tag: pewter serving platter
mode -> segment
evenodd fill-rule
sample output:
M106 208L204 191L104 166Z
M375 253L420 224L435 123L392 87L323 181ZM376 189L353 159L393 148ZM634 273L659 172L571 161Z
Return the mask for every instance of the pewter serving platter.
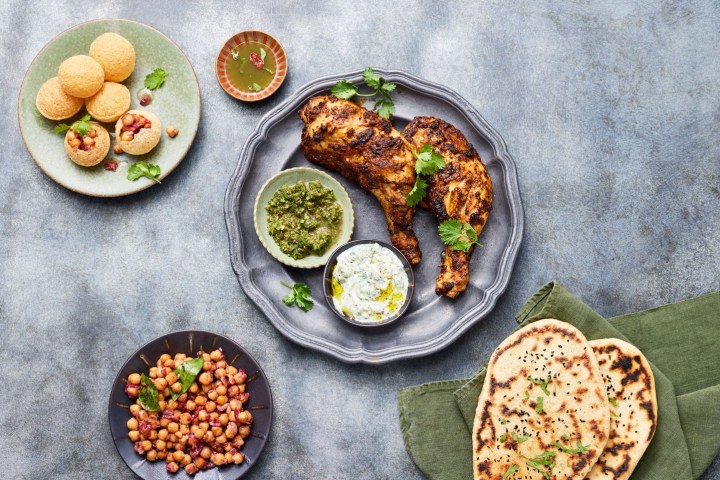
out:
M405 316L386 327L363 329L344 322L331 312L322 296L323 269L302 270L284 266L267 253L257 238L253 223L253 207L257 193L266 180L281 170L293 167L311 167L326 171L343 185L352 199L356 219L353 239L375 239L390 242L385 218L377 200L355 184L306 160L299 145L303 126L297 112L311 96L328 93L330 87L340 80L347 79L358 85L362 83L361 71L323 77L304 85L287 100L263 117L244 145L225 195L225 214L232 266L244 291L283 335L299 344L328 354L345 362L376 364L427 355L448 346L470 327L488 314L507 286L523 235L523 213L514 162L502 138L467 101L450 89L401 71L374 69L387 81L397 83L398 91L393 95L396 106L394 125L400 131L416 115L430 115L446 120L461 130L478 151L490 174L493 183L494 199L491 214L480 239L485 248L476 249L471 259L471 276L467 291L454 300L436 296L434 288L444 246L438 237L436 220L419 208L413 225L420 243L423 261L414 268L416 293ZM284 305L280 299L289 292L281 283L306 282L311 288L316 305L309 313Z

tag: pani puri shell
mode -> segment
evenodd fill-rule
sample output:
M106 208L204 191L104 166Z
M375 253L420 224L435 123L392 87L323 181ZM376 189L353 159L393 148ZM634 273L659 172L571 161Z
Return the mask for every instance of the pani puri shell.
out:
M94 59L86 55L75 55L62 62L58 70L58 78L63 89L67 94L75 97L84 98L90 97L99 91L104 82L105 75L102 66Z
M110 136L106 129L100 125L93 123L92 126L98 135L94 138L95 144L93 148L86 151L79 148L74 148L69 145L69 141L70 129L65 137L64 142L65 151L73 162L84 167L90 167L99 164L108 154L110 147Z
M134 136L132 140L126 141L122 139L123 128L122 116L117 120L115 130L117 143L124 152L134 155L141 155L147 153L157 146L160 140L162 133L162 126L158 117L150 111L144 110L129 110L126 114L141 115L152 123L150 128L141 128Z
M127 87L121 84L113 82L105 82L99 91L94 95L86 99L86 107L89 114L95 119L102 122L115 122L124 113L130 108L131 100L131 95Z
M106 81L117 82L121 82L131 75L135 66L136 54L133 45L125 38L115 33L109 32L97 37L90 46L89 55L97 61L103 68Z
M40 113L46 118L50 120L60 120L69 118L76 114L82 107L83 99L69 95L62 89L58 77L53 77L46 81L40 88L36 97L36 106Z

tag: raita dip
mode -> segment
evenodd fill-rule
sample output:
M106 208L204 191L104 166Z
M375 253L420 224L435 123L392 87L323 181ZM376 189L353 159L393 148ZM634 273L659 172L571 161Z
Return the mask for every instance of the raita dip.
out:
M338 255L332 275L332 292L334 305L340 311L357 322L369 324L382 322L395 314L405 301L408 291L408 276L400 259L390 250L376 243L356 245Z

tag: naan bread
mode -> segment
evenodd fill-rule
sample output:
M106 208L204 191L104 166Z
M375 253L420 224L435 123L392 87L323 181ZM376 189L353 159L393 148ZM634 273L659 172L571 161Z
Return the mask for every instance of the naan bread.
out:
M657 423L657 401L653 374L647 361L638 348L624 341L617 339L602 339L589 342L596 356L610 401L611 418L609 438L604 451L588 475L588 479L596 480L605 479L628 479L651 441L655 432Z
M475 480L583 479L601 455L608 437L610 420L609 402L595 356L584 335L571 325L551 318L535 322L516 332L502 342L493 354L489 363L482 392L479 398L473 430L473 466Z

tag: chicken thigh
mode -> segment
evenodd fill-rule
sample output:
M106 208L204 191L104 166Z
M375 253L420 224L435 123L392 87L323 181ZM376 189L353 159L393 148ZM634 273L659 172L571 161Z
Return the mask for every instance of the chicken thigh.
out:
M300 117L305 124L302 135L301 147L308 160L341 174L375 196L379 202L385 214L392 243L399 249L412 264L419 264L421 253L412 225L415 208L407 205L406 196L413 187L415 179L414 158L409 148L388 120L349 101L330 96L318 96L310 99L300 111Z
M452 125L442 120L432 117L416 117L402 132L403 137L417 150L426 144L430 144L434 151L443 155L446 166L428 179L427 195L419 206L428 210L441 222L451 218L470 224L479 236L488 219L492 202L492 183L489 175L477 152L460 131ZM440 273L436 280L436 294L454 298L466 289L469 279L469 265L472 249L468 253L447 246Z

